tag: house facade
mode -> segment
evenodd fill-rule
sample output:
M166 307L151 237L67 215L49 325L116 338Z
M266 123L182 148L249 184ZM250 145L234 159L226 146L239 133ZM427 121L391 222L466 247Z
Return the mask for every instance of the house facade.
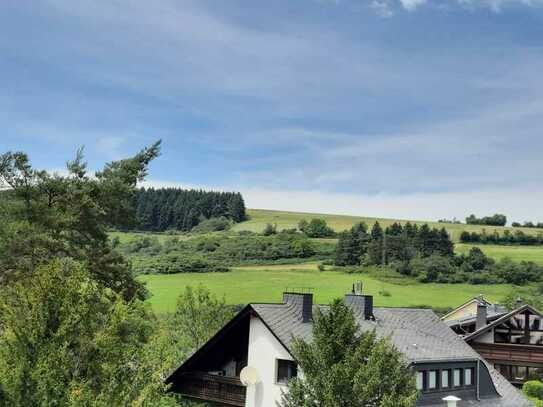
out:
M469 314L465 314L459 317L455 314L458 318L452 318L447 315L443 317L444 322L448 325L489 363L513 384L520 386L526 381L534 378L543 379L543 316L539 311L528 305L518 304L516 308L510 312L504 308L476 298L476 308Z
M167 379L172 391L192 399L210 402L223 406L276 407L291 378L302 375L292 354L293 338L312 339L313 315L317 307L325 313L328 306L314 305L311 293L283 293L283 302L274 304L249 304ZM373 297L361 293L360 289L345 296L345 302L352 310L362 331L375 330L378 335L390 337L391 341L405 356L415 376L420 395L417 406L442 407L447 405L443 399L447 396L455 396L461 399L457 406L500 407L522 407L531 405L526 399L430 310L399 308L373 308ZM244 385L240 377L244 368L254 372L253 382Z

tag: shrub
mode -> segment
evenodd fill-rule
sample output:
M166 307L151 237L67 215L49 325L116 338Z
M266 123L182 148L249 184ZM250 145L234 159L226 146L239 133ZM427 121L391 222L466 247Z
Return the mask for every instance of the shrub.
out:
M231 221L224 217L214 218L206 219L202 221L196 226L192 230L193 232L202 233L206 233L218 231L222 231L229 230L231 226Z
M334 230L328 226L324 219L313 218L309 223L305 220L301 220L298 225L299 229L309 237L316 238L334 237L336 234Z
M538 399L543 399L543 382L542 382L538 380L533 380L525 382L522 388L523 392L529 397L532 397Z
M265 236L269 236L277 233L277 225L275 224L271 225L273 224L267 223L262 233Z
M150 262L134 267L136 271L146 274L165 274L188 273L221 272L226 272L230 270L219 263L209 261L201 257L175 254L171 254L162 256L154 258Z
M323 271L325 271L325 268L324 263L323 265L322 263L318 265L318 270L322 272Z
M379 291L379 294L384 297L390 297L391 295L392 294L388 291L383 289Z

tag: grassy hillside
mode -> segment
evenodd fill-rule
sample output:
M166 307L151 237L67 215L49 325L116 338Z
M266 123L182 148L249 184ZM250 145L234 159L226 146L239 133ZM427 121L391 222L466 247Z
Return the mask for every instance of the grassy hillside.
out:
M291 288L312 287L315 299L319 303L327 303L334 298L343 296L356 280L363 280L365 292L373 295L376 306L411 306L454 307L481 293L492 301L500 301L512 287L505 285L432 284L407 283L395 284L375 279L365 274L350 274L334 271L317 271L317 263L308 263L301 265L261 266L250 266L237 268L228 273L153 275L140 276L153 295L149 301L158 313L170 312L174 309L177 297L187 285L195 286L202 284L219 296L224 296L228 304L244 304L250 302L280 302L284 289Z
M486 255L497 260L507 257L514 261L531 261L535 263L543 265L543 246L515 246L493 245L478 245L455 243L455 252L460 254L463 253L467 253L471 247L476 246L480 248Z
M365 222L371 226L375 221L379 221L382 225L387 226L394 222L406 223L406 220L376 218L356 216L325 214L280 211L257 209L247 209L250 220L235 225L234 230L247 230L257 232L261 232L267 223L277 224L278 229L296 228L298 223L302 219L321 218L326 220L329 225L336 231L341 231L349 228L354 224L360 222ZM435 222L413 221L410 222L420 224L427 223L436 227L445 227L451 234L453 240L457 242L462 231L466 230L471 232L474 231L480 232L484 228L489 234L495 230L501 233L506 229L513 230L521 230L528 234L532 234L543 233L542 229L522 228L516 228L485 226L458 224L443 224Z

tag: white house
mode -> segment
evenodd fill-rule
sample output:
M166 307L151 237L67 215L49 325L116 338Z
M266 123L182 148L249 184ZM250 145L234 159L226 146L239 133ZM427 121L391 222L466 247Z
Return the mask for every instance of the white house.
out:
M292 353L293 338L302 338L310 342L312 335L312 316L316 306L326 311L327 306L313 305L312 293L283 293L283 302L275 304L250 303L168 378L172 391L191 399L200 400L223 406L276 407L281 398L282 392L288 390L287 383L290 378L303 374L298 369ZM457 406L492 407L517 407L532 406L521 393L484 361L481 357L430 310L402 308L374 308L372 296L361 294L361 284L359 289L345 296L345 303L352 309L361 330L375 330L378 335L390 336L392 343L404 354L416 376L417 385L421 393L416 406L443 407L447 405L443 399L448 396L455 396L461 399ZM244 385L240 379L242 372L251 372L252 380Z

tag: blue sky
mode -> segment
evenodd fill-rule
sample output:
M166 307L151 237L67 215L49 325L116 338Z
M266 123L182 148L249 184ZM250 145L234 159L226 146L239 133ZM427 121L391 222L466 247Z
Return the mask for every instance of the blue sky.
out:
M3 0L0 6L0 150L22 150L28 152L35 166L58 171L82 144L91 168L98 168L105 161L124 157L159 138L163 140L163 155L152 165L148 185L174 185L242 190L250 207L300 210L425 219L503 212L516 220L543 220L541 175L543 171L543 0L403 0L189 1L169 0L139 1Z

